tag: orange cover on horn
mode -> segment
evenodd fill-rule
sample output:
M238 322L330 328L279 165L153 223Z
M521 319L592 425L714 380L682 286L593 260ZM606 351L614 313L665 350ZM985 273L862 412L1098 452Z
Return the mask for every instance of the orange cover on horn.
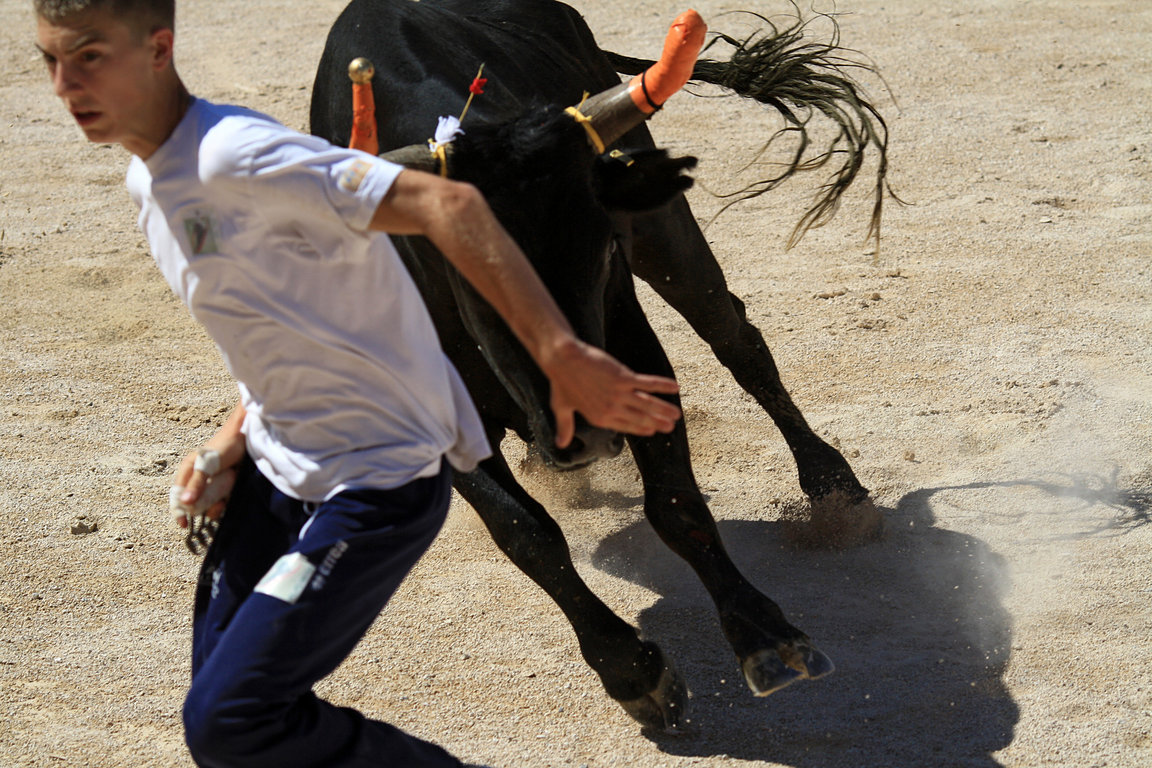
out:
M629 93L637 107L647 114L654 112L686 83L690 77L697 57L704 43L707 27L702 17L694 10L690 9L679 15L672 24L666 37L660 59L642 75L634 77L629 86Z
M378 142L373 93L371 82L353 84L353 120L349 147L367 152L374 155L378 154Z

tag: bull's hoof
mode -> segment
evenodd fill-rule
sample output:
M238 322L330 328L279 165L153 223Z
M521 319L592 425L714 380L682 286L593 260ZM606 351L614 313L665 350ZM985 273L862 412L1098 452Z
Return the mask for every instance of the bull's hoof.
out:
M683 721L687 711L687 687L672 663L661 653L661 660L663 667L659 680L653 690L637 698L619 702L626 712L646 730L667 731L677 728Z
M799 680L822 678L836 669L831 659L804 639L781 645L777 648L761 650L744 659L741 666L747 683L754 694L759 697L767 696Z
M882 537L884 530L883 516L868 496L855 500L846 492L837 491L810 500L808 515L799 514L788 516L783 521L785 538L791 545L807 549L845 549L863 545Z

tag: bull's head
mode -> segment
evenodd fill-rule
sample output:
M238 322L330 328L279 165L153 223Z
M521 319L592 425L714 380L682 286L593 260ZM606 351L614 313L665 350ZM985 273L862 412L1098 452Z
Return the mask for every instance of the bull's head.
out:
M475 184L485 196L494 213L528 257L578 335L588 343L606 348L606 330L620 302L635 302L627 261L628 213L662 206L692 184L681 172L695 164L695 158L670 159L664 151L651 150L629 156L606 154L606 149L648 117L687 81L704 38L705 24L693 10L680 15L669 30L661 59L643 74L565 109L543 108L507 124L471 126L441 151L431 152L423 144L396 149L382 156L391 161ZM449 267L448 278L464 327L524 416L528 435L549 463L560 468L576 467L619 452L624 444L620 435L593 427L577 417L576 434L569 447L557 449L547 380L502 320L471 286Z
M474 184L482 191L494 213L528 257L578 335L587 342L605 348L607 325L618 301L634 301L627 263L628 213L662 206L692 184L682 171L695 165L695 158L670 158L660 149L626 155L603 151L648 116L630 97L626 83L590 98L576 108L543 107L507 124L471 126L449 146L446 170L426 146L405 147L382 155L392 161ZM502 320L468 283L449 267L449 281L463 323L488 363L524 415L531 438L547 462L559 468L572 468L618 453L624 445L620 435L593 427L578 418L576 436L567 448L557 449L547 380Z

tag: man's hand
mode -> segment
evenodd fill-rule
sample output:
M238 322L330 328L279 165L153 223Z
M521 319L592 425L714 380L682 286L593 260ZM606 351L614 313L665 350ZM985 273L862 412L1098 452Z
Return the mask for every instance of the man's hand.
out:
M220 453L210 448L200 448L185 457L177 471L170 493L169 504L174 520L181 528L188 528L196 517L202 516L214 521L219 519L222 515L236 478L236 471L231 468L220 468ZM187 475L188 479L182 483L179 477Z
M246 455L246 442L241 430L245 414L243 407L238 404L223 426L204 446L186 455L175 471L170 499L170 508L177 523L181 528L188 528L191 515L202 515L211 520L218 520L223 513L235 476L234 468Z
M552 387L551 405L556 421L556 445L562 449L571 442L574 432L574 412L579 411L593 426L636 435L649 436L659 432L671 432L681 415L680 408L654 395L659 394L677 394L679 390L676 380L658 376L637 374L603 351L574 339L543 364Z

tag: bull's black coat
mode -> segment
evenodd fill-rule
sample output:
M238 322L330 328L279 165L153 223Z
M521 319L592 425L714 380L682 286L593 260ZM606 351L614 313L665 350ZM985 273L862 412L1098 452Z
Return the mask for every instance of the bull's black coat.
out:
M524 250L578 333L638 371L671 376L672 370L633 293L632 275L642 278L686 318L740 383L771 414L796 458L801 487L816 503L831 496L867 505L867 494L841 456L812 432L786 392L760 332L746 321L743 303L732 294L680 191L687 183L678 172L692 161L675 161L651 150L653 141L643 126L628 133L617 146L640 155L631 167L590 152L583 129L556 108L618 84L621 79L575 10L551 0L353 0L333 26L315 79L311 131L335 143L348 143L352 112L347 63L362 55L376 64L374 87L381 150L423 143L431 136L439 116L459 114L479 64L485 64L486 90L473 102L454 150L451 174L480 187L500 220ZM475 472L456 477L456 489L478 510L501 549L557 602L575 629L583 656L600 676L608 693L645 726L661 727L682 721L686 693L672 666L655 644L643 641L584 585L572 565L563 533L544 508L518 484L499 451ZM832 665L767 597L746 581L728 557L692 473L683 421L671 435L627 438L644 483L644 512L663 540L695 569L715 601L724 630L755 693L767 693L800 678L825 675ZM495 313L423 238L396 238L398 248L424 294L445 347L470 389L495 447L510 428L557 466L576 466L622 449L621 437L582 424L570 449L554 448L547 381ZM646 212L622 211L661 205Z

